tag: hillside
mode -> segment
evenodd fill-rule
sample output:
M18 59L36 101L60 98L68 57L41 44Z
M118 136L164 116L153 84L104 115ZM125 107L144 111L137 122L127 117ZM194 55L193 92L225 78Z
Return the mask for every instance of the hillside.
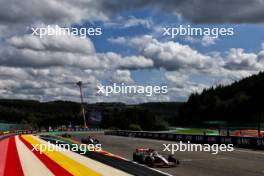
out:
M80 104L75 102L63 101L41 102L33 100L8 100L2 99L0 102L0 122L8 123L25 124L29 124L33 127L39 128L40 127L44 127L46 128L50 126L69 125L70 123L73 125L80 125L82 122L82 118L80 112ZM174 119L178 112L179 106L183 103L147 103L136 105L127 105L123 103L114 102L112 103L107 103L85 104L86 114L87 118L89 116L89 112L94 111L98 111L102 113L102 123L101 127L107 128L110 127L117 127L121 129L129 128L129 124L134 124L138 125L143 129L150 130L155 129L157 124L167 123L172 124Z
M191 95L186 103L181 107L180 112L180 119L177 119L185 124L189 124L190 125L204 122L205 121L225 121L231 123L239 123L243 124L248 123L258 123L259 121L264 122L264 102L263 104L264 97L264 73L262 72L257 75L252 76L233 83L233 84L226 86L219 86L215 88L206 89L200 94L195 93Z

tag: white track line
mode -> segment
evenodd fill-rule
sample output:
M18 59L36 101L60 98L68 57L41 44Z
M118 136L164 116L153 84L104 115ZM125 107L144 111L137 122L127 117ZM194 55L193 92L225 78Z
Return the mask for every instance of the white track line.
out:
M115 168L102 163L95 160L93 160L87 157L83 156L80 154L67 150L60 152L62 153L66 156L74 160L91 169L96 171L105 176L131 176L133 175L124 172ZM48 144L48 142L37 137L33 136L34 138L44 144Z
M227 160L231 158L223 157L222 158L218 158L206 159L193 159L189 158L188 160L188 158L184 159L179 160L183 162L197 161L209 161L222 160Z
M18 137L17 135L15 138L15 139L18 151L19 158L21 163L22 169L24 173L24 176L54 176L52 173L29 149L22 143Z
M167 176L174 176L170 174L156 169L152 168L142 164L136 163L138 162L131 161L133 163L144 167L154 171L158 172ZM127 160L129 161L131 160Z

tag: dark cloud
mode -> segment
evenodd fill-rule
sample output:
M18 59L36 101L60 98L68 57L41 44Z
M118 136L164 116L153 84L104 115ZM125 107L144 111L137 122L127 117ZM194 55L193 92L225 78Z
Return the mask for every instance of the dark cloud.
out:
M105 12L112 13L122 10L125 10L133 8L139 8L149 6L156 8L165 12L172 12L179 15L188 20L195 23L260 23L264 22L264 0L201 0L167 0L163 1L155 0L125 0L120 3L120 1L114 0L111 1L107 0L100 0L102 7Z
M27 25L39 23L50 24L68 24L77 23L86 20L90 21L101 20L107 20L112 15L127 10L149 7L153 9L157 9L162 11L176 14L194 23L260 23L264 22L264 0L162 0L121 0L100 0L94 1L72 0L44 0L40 1L32 0L8 0L10 1L0 0L0 22L3 24L22 24Z
M51 24L65 24L65 25L73 23L79 22L84 19L101 20L105 18L96 6L98 5L92 1L72 0L44 0L40 1L34 0L26 0L22 1L18 0L10 0L8 1L4 0L0 0L0 19L1 23L12 24L12 23L25 24L34 24L38 23Z

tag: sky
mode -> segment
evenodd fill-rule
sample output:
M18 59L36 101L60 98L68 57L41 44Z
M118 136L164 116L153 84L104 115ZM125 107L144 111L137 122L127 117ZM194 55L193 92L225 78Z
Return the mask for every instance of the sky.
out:
M200 92L204 89L219 85L226 85L264 70L264 0L165 0L95 0L0 0L0 99L32 99L42 101L64 100L79 101L79 89L74 83L78 81L84 81L85 101L89 103L100 102L122 102L131 104L144 102L171 101L186 101L191 93ZM137 85L168 86L168 93L156 95L150 97L138 94L129 95L125 94L114 94L110 96L97 95L97 85L110 85L114 83L124 83L128 85ZM44 27L55 26L77 28L101 28L103 34L95 36L89 35L85 37L75 36L47 36L41 37L32 35L32 28ZM175 28L180 26L196 28L233 28L233 35L221 35L215 38L211 35L178 35L174 38L164 35L164 28Z

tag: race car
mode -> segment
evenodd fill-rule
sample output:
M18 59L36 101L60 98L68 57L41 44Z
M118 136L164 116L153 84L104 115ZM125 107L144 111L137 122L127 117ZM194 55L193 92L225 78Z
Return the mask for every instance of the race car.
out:
M133 161L137 162L141 164L145 164L150 167L175 167L179 164L179 160L175 159L172 155L170 155L166 158L160 154L156 151L152 149L146 148L139 148L134 152L133 153Z
M92 136L87 136L89 137L82 138L81 141L82 143L87 144L99 144L99 140L91 137Z

